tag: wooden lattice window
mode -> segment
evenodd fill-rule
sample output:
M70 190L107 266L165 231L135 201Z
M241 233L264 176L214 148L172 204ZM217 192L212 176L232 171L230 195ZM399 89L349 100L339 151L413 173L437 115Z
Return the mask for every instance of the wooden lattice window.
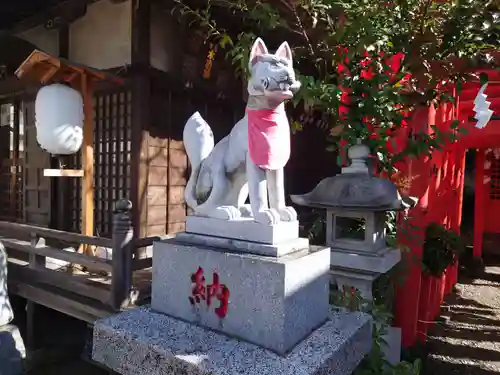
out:
M491 161L490 174L490 199L493 200L500 200L500 159L498 159L494 156L493 156Z
M95 232L96 236L110 237L112 229L112 215L114 203L121 198L130 198L131 148L131 91L125 88L120 88L119 90L98 92L94 98L94 142L95 178L94 182L95 190L95 208L94 212ZM72 230L78 232L81 227L81 179L72 179L72 198L71 217L73 225ZM74 156L74 165L80 165L80 154Z

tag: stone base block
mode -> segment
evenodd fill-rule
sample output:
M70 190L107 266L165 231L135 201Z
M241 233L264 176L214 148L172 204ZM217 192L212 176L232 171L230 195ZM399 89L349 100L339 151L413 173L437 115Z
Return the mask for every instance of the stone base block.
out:
M367 300L373 300L372 285L374 280L381 275L377 274L355 273L355 272L338 269L332 269L330 273L332 277L332 282L337 285L339 289L343 287L353 287L359 290L361 297Z
M329 312L329 280L330 248L312 247L277 258L233 252L221 249L182 242L174 238L154 243L153 261L152 308L159 312L225 333L267 348L281 354L287 352L327 320Z
M395 327L388 327L388 333L382 337L386 341L382 344L382 348L385 358L389 363L393 365L397 365L401 360L402 339L401 332L401 328Z
M247 241L210 236L182 232L178 234L176 238L181 241L203 246L208 246L240 252L275 257L279 257L301 250L309 248L309 240L306 238L299 238L282 242L278 244L266 244Z
M123 375L313 375L350 375L371 348L371 317L360 313L332 313L328 321L297 346L287 356L281 356L257 346L160 314L153 312L147 308L140 308L98 321L94 324L93 351L93 360Z
M236 220L225 220L196 216L188 216L186 222L186 232L191 233L225 238L273 245L292 240L299 239L299 225L298 221L288 222L280 222L273 226L263 224L255 222L252 218L243 218Z
M356 252L348 252L342 251L332 248L330 262L332 267L339 268L357 270L364 272L380 274L386 273L396 265L401 259L401 253L399 249L389 248L375 255L355 253Z
M19 330L16 326L10 324L0 327L0 375L19 375L23 374L23 362L26 357L26 351L22 337Z

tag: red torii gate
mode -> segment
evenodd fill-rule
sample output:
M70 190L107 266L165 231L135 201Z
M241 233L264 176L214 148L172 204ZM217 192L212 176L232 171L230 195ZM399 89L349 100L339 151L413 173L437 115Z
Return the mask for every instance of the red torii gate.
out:
M490 201L485 178L485 148L500 148L500 72L493 70L484 70L490 79L486 92L494 114L488 125L482 129L475 128L473 103L481 86L479 82L467 82L458 96L455 91L456 105L449 103L437 107L421 108L415 112L409 125L409 129L433 132L429 125L435 125L444 131L449 131L452 121L458 119L463 125L468 124L469 133L453 144L448 145L443 151L433 153L432 158L426 157L406 161L402 167L402 173L410 183L405 193L419 198L418 206L411 211L411 223L422 230L422 237L426 226L431 222L439 223L459 233L462 213L466 150L473 148L478 149L476 164L476 193L474 229L474 257L481 257L483 232L492 228L486 227L487 217L493 213L488 207L495 210L500 209L500 191L498 201ZM450 293L457 280L458 265L449 268L442 278L430 277L422 274L420 263L409 260L408 274L404 286L396 291L395 318L395 325L401 327L403 346L408 347L414 344L418 338L425 341L428 325L438 315L443 298ZM422 255L422 244L408 243L411 257L420 259ZM401 134L399 139L403 144L407 134ZM496 230L500 233L500 221ZM405 243L405 238L400 239Z

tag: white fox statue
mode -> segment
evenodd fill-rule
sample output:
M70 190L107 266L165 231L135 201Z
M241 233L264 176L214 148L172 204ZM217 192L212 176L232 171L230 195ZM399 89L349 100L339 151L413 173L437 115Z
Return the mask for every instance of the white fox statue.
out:
M236 123L229 135L215 145L212 130L198 112L189 117L184 129L183 140L191 166L191 172L185 191L185 199L188 206L194 210L195 215L227 220L236 220L242 217L252 217L255 221L267 225L274 225L281 221L294 221L298 219L295 210L285 205L284 180L284 167L290 157L290 128L285 111L285 101L290 100L301 86L295 77L291 50L287 42L282 43L275 54L270 54L262 40L258 38L254 43L250 55L249 66L251 74L248 84L249 96L244 117ZM250 205L244 204L249 196Z

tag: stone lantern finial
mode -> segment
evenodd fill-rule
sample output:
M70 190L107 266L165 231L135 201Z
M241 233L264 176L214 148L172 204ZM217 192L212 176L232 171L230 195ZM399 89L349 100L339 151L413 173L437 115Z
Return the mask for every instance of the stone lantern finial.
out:
M351 161L351 165L342 169L342 173L369 174L369 169L366 161L370 155L370 151L369 147L361 143L361 139L358 139L357 144L349 148L348 152L348 156Z

